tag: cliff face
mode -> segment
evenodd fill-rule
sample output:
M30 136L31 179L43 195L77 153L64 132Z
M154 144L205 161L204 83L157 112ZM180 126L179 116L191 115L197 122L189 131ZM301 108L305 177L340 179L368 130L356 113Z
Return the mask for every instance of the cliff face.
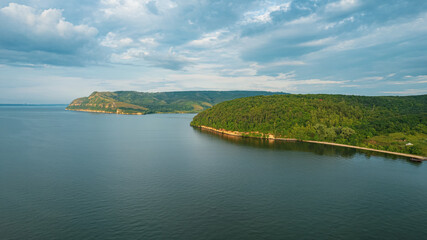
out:
M94 112L108 113L125 114L135 114L139 115L147 113L148 109L144 107L128 103L117 101L117 94L106 92L94 92L88 97L79 98L72 101L66 109L69 110L79 111Z
M66 109L76 111L96 112L122 114L134 114L139 115L151 113L197 113L211 107L215 104L221 102L238 98L250 96L263 95L283 94L285 93L274 92L252 91L198 91L176 92L170 92L150 93L126 91L121 91L117 92L94 92L88 97L84 97L73 100Z

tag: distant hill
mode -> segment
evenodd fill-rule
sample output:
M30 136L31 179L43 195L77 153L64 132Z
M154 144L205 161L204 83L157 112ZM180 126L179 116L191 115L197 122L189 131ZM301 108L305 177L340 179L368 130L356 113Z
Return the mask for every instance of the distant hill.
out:
M196 113L211 107L216 104L225 101L243 97L262 95L285 94L280 92L252 91L191 91L169 92L163 92L153 93L129 91L119 91L115 92L94 92L88 97L84 97L76 99L67 106L66 110L124 114L138 114L161 113Z
M331 142L398 152L415 154L427 156L427 95L396 97L382 96L378 97L333 95L277 95L273 96L259 96L236 99L218 104L213 107L202 112L195 116L191 125L196 126L203 126L231 131L238 131L248 136L263 137L272 136L282 138L294 138L302 140L311 140Z

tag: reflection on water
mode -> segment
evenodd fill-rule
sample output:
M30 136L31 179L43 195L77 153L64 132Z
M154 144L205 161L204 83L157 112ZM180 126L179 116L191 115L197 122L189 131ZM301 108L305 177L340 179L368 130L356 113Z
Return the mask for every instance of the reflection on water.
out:
M251 138L235 136L219 133L212 131L195 127L193 129L198 132L205 136L215 138L219 138L233 144L244 146L256 147L257 148L272 149L280 151L295 151L315 153L315 154L335 157L338 156L345 158L353 158L357 154L364 154L368 159L372 156L382 157L387 159L400 160L407 161L407 162L416 166L422 164L422 162L417 162L411 161L407 158L400 156L382 153L344 147L311 143L301 142L296 142L276 141L269 139Z
M366 158L365 153L354 149L306 143L276 142L267 140L221 136L191 128L189 124L194 115L186 114L157 114L142 116L99 114L64 111L64 107L0 107L0 239L220 239L425 239L427 231L423 224L427 218L424 201L427 197L427 165L390 160L392 156Z

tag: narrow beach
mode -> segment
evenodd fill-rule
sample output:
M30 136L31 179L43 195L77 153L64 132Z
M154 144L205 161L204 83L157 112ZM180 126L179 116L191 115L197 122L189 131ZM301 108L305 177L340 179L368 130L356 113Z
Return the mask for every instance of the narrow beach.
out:
M425 161L427 160L427 157L416 155L404 153L394 152L363 147L336 143L318 141L310 140L302 140L291 138L276 138L272 135L269 135L268 139L278 141L296 141L303 142L320 144L336 146L343 147L352 148L362 150L377 152L394 155L411 158L420 160ZM234 131L229 131L221 129L216 129L211 127L203 126L195 126L205 130L206 130L229 135L240 137L261 138L261 137L245 136L244 137L242 132Z

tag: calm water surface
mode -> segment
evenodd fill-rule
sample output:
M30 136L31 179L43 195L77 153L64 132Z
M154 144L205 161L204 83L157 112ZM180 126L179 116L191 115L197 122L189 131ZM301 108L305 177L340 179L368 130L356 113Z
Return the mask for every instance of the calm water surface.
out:
M415 164L404 159L378 155L370 156L364 152L336 147L297 143L275 143L260 140L223 137L191 128L189 124L194 114L172 114L137 116L98 114L64 111L65 106L31 107L1 106L0 111L0 239L427 239L427 163Z

